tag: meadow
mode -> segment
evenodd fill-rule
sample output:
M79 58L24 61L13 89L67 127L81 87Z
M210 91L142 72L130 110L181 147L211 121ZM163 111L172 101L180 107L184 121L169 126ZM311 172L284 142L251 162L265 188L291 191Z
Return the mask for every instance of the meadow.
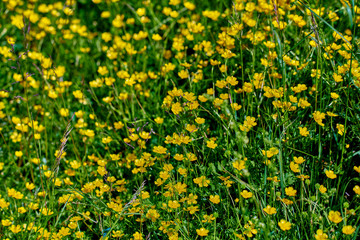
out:
M360 239L360 198L360 2L356 0L214 0L210 1L190 0L69 0L63 1L1 0L0 8L0 239L153 239L187 240L214 239L317 239Z

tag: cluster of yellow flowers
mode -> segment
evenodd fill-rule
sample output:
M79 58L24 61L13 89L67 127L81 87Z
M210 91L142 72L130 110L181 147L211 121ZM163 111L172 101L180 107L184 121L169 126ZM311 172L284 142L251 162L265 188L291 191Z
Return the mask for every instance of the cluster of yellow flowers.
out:
M1 6L5 10L0 25L4 30L0 35L9 35L0 41L1 74L4 78L0 83L0 178L5 186L0 192L1 235L4 239L23 238L35 234L37 239L93 238L110 239L115 238L144 239L154 235L174 240L202 238L214 233L219 238L281 238L297 230L305 238L325 239L357 234L357 202L360 196L360 188L354 180L360 174L360 166L353 166L358 152L359 132L358 96L360 85L360 63L356 53L359 41L357 29L360 25L360 6L348 0L330 1L316 7L294 0L248 0L222 1L216 7L206 2L186 0L150 1L93 0L87 4L81 0L70 0L46 3L36 0L3 0ZM307 218L299 230L294 228L294 222Z

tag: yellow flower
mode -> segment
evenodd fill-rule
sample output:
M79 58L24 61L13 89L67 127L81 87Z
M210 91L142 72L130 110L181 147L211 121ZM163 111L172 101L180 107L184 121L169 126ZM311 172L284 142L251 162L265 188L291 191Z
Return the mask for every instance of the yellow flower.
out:
M10 227L10 231L11 231L16 234L17 233L21 232L21 226L19 225L13 225Z
M290 162L290 167L291 171L293 171L295 173L299 173L300 172L299 165L295 163L293 162L294 161Z
M10 36L7 40L8 44L12 45L15 44L15 40L11 37Z
M240 194L242 197L248 199L246 198L251 198L253 196L252 192L250 192L247 190L243 190Z
M104 75L108 74L109 72L106 66L99 66L98 71L99 74Z
M22 157L23 155L22 151L15 151L15 156L18 157Z
M305 162L305 159L302 157L294 157L294 159L295 163L299 164L303 164L301 163Z
M193 182L199 185L199 187L205 187L209 186L210 181L208 178L207 180L205 176L200 176L202 177L195 178L194 177Z
M347 235L350 235L357 229L350 225L346 225L348 226L344 226L342 229L342 232Z
M326 170L325 173L327 177L331 179L334 179L338 176L331 170Z
M241 160L236 160L238 161L234 161L232 164L234 168L240 171L243 169L245 169L245 161Z
M4 226L9 226L13 223L8 219L3 219L2 221L1 219L1 224Z
M216 204L220 203L220 199L219 195L215 195L214 197L214 195L210 195L210 201L215 204Z
M284 231L292 229L291 228L291 223L286 221L287 220L281 219L278 223L278 225L281 229L282 230Z
M337 93L333 92L331 92L331 98L334 99L340 98L339 97L339 95Z
M160 154L166 154L167 149L161 146L156 146L153 148L153 152Z
M336 128L338 129L338 135L339 133L342 137L343 133L344 135L345 129L343 124L336 124Z
M196 123L201 124L205 123L205 119L203 118L197 117L195 120Z
M201 229L196 229L197 234L200 236L207 236L209 231L210 230L208 230L204 228L199 228Z
M326 114L331 117L337 117L338 115L334 113L327 111Z
M148 211L146 215L147 218L151 219L152 222L155 222L157 218L158 219L160 216L160 214L155 210L157 209L152 209L148 210Z
M212 148L210 149L215 149L217 146L217 144L212 140L208 141L207 142L207 147Z
M293 187L287 187L289 188L285 188L285 191L286 195L291 196L296 196L297 190L293 189Z
M158 117L153 120L158 124L162 124L164 120L163 118Z
M299 127L300 135L305 136L305 137L309 135L309 132L306 127Z
M137 232L136 232L133 234L134 240L142 240L143 238L141 233Z
M342 82L343 81L342 76L335 73L334 72L333 77L335 82Z
M82 99L83 97L83 93L79 90L75 90L77 91L73 91L73 93L74 97L78 99Z
M357 184L353 189L354 192L358 195L360 195L360 188Z
M328 239L328 235L325 233L324 233L322 229L318 229L316 232L315 239L318 240L324 240Z
M190 206L184 210L189 211L190 214L195 214L198 210L199 212L199 206Z
M41 211L42 214L46 216L52 215L54 212L47 208L43 208Z
M337 224L338 222L339 224L342 220L342 216L341 218L340 212L336 211L330 211L328 216L329 220Z
M316 122L321 126L325 126L324 125L322 122L323 119L325 119L325 113L322 113L318 111L316 111L313 113L313 117Z
M192 3L188 1L185 1L184 3L184 7L190 10L191 11L195 9L196 8L195 4Z
M174 104L173 104L171 108L172 112L176 115L178 115L183 109L180 103L178 102Z
M321 185L320 184L319 190L321 193L325 193L327 190L327 188L325 186Z
M188 71L186 70L181 70L178 74L178 75L181 79L185 79L189 77Z
M263 209L263 211L270 215L276 214L277 210L276 212L276 208L272 207L269 205L267 205L267 207Z
M179 202L175 200L173 201L170 200L168 203L168 205L170 208L174 208L175 209L179 207L180 207L180 206Z
M152 37L153 40L156 41L161 41L162 39L162 37L158 34L153 34Z
M233 86L237 85L238 83L237 78L232 76L228 76L226 79L226 82Z
M26 188L31 191L32 190L36 187L35 186L33 183L27 182L26 184Z

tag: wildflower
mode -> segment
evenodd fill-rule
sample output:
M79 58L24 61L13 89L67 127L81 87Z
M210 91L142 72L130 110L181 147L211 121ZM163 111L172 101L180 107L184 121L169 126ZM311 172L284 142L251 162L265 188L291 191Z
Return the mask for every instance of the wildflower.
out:
M321 185L320 184L319 190L321 193L325 193L327 190L327 188L325 186Z
M286 231L291 229L291 223L286 221L287 220L282 219L278 222L278 226L282 229L280 230Z
M1 219L1 224L4 226L8 226L12 225L12 222L8 219L3 219L2 221Z
M331 179L334 179L338 176L331 170L325 170L325 173L327 177Z
M11 225L10 230L12 232L16 234L20 232L21 232L21 226L19 225Z
M198 198L198 196L191 193L187 198L187 203L190 204L197 204L196 198L197 200Z
M12 45L15 44L15 40L11 37L10 36L7 40L8 44Z
M20 192L16 191L15 189L11 188L12 189L7 189L8 196L11 197L12 197L19 200L23 198L25 196Z
M242 106L237 103L233 103L230 105L232 106L230 107L236 111L240 110L242 107Z
M18 207L18 212L22 214L23 213L27 212L27 211L24 207L20 207L19 209Z
M209 231L210 230L208 230L204 228L199 228L201 229L196 229L197 234L200 236L207 236Z
M242 197L248 199L246 198L251 198L253 196L252 192L250 192L247 190L243 190L240 194Z
M309 132L306 127L299 127L300 135L305 136L305 137L309 135Z
M286 195L291 196L296 196L297 190L293 189L293 187L287 187L289 188L285 188L285 191Z
M339 95L337 93L333 92L332 91L330 95L332 99L338 99L339 97Z
M66 236L71 234L70 229L68 228L63 227L59 230L59 234L62 236Z
M341 218L340 212L336 211L330 211L328 215L329 220L337 224L338 222L339 224L342 220L342 216Z
M102 76L108 74L109 72L106 66L99 66L98 71L98 73L102 75Z
M167 149L161 146L156 146L153 148L153 152L160 154L166 154Z
M214 195L210 195L210 201L215 204L221 203L220 202L220 196L219 195L215 195L214 197Z
M198 117L198 118L195 119L195 122L199 124L201 124L205 123L205 119L203 118Z
M198 210L199 212L199 206L190 206L184 210L189 211L190 214L195 214Z
M26 188L31 191L32 190L35 188L35 185L32 183L27 182L26 184Z
M209 186L210 182L210 181L208 178L207 180L205 176L200 176L202 177L195 178L194 177L193 182L199 185L199 187L205 187Z
M316 240L324 240L328 239L328 235L325 233L324 233L322 229L318 229L316 232L315 237Z
M356 185L353 189L354 192L358 195L360 195L360 186Z
M152 222L155 222L160 216L160 214L155 210L157 209L152 209L148 210L148 211L146 215L147 218L151 219Z
M298 164L301 164L306 161L305 160L303 157L294 157L294 161Z
M337 117L338 115L334 113L328 111L326 114L331 117Z
M333 77L335 82L342 82L343 80L342 76L335 73L334 72Z
M263 211L270 215L276 214L277 210L276 212L276 208L272 207L269 205L267 205L267 207L263 209Z
M342 228L342 232L347 235L349 235L353 234L356 229L355 227L354 229L354 227L350 225L347 225Z
M342 137L343 133L344 135L345 129L343 124L336 124L336 128L338 129L338 135L339 133Z
M233 86L237 85L238 83L237 79L235 78L237 77L229 76L226 78L226 82Z
M15 156L19 158L23 156L23 155L22 151L15 151Z
M142 240L143 238L141 233L137 232L136 232L133 234L134 240Z
M83 93L79 90L75 90L77 91L73 91L73 93L74 97L78 99L82 99L83 97Z
M164 120L163 118L158 117L153 120L158 124L162 124Z
M54 212L47 208L43 208L41 211L42 214L46 216L52 215Z
M204 223L211 223L214 219L215 221L215 216L214 218L213 214L209 214L211 215L205 215L203 216L204 220L201 221Z
M182 108L180 103L178 102L174 104L173 104L171 109L174 114L177 115L184 109Z
M324 124L322 122L323 119L325 119L325 113L322 113L318 111L315 111L313 114L314 119L320 126L324 126Z
M293 204L293 201L292 201L288 199L284 198L280 200L287 205L289 205Z
M291 171L293 171L295 173L299 173L300 172L299 165L295 163L293 162L294 161L290 162L290 167Z
M210 149L215 149L217 146L217 144L212 140L208 141L207 142L207 147L212 148Z
M245 169L245 161L241 160L236 160L238 161L234 161L232 164L234 168L240 171L243 169Z
M124 234L121 230L116 231L114 230L113 230L112 233L112 237L116 238L120 238L125 235Z
M186 70L181 70L178 74L178 75L181 79L185 79L189 77L188 71Z
M187 169L181 168L179 168L178 171L182 176L186 177L187 175Z
M175 209L179 207L180 207L180 206L179 202L175 200L173 201L170 200L168 203L168 206L171 208Z

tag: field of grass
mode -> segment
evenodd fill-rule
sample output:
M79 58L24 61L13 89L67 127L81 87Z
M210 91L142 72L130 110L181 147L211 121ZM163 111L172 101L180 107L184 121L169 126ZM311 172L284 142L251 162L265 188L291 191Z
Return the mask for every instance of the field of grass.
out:
M360 239L360 215L360 2L356 0L214 0L210 1L190 0L68 0L64 1L16 0L1 0L0 8L0 239L169 239L173 240L214 239Z

